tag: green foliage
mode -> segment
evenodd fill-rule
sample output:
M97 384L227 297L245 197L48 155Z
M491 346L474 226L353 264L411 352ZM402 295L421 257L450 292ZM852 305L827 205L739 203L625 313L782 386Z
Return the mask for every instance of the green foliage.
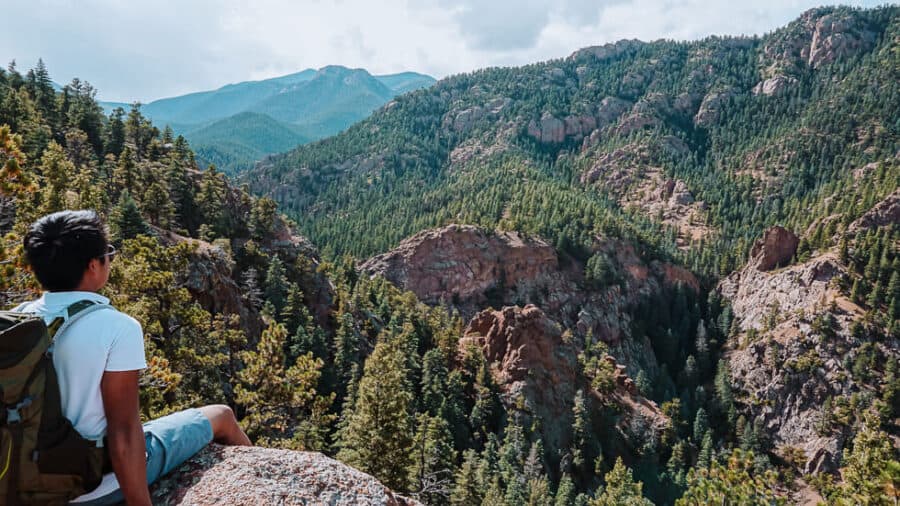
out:
M117 242L135 238L149 233L149 229L136 203L127 191L122 193L117 205L113 210L110 217L110 226L113 239Z
M395 343L383 342L378 344L372 354L366 361L363 375L360 380L355 402L346 427L340 432L338 458L356 468L373 475L390 488L400 491L410 490L410 476L412 439L411 435L412 421L408 412L412 397L407 388L403 355Z
M709 468L701 468L689 471L687 478L688 487L684 495L675 504L679 506L719 504L735 504L769 506L775 504L784 504L785 500L776 493L777 477L771 470L759 475L754 469L754 457L752 452L747 453L735 449L724 464L714 461Z
M320 396L316 394L323 362L309 354L299 356L294 364L288 365L284 350L288 331L281 324L271 324L262 334L256 350L245 352L242 356L246 366L237 374L241 382L235 387L236 401L246 410L242 423L248 435L259 444L305 450L320 451L326 447L328 428L334 417L328 413L335 396Z
M606 347L600 342L592 344L586 351L579 355L579 360L586 376L591 379L591 387L602 394L606 395L611 394L615 387L616 368L613 364L612 358L606 353Z
M617 458L614 467L604 477L605 484L601 492L597 497L590 501L590 506L648 506L653 504L648 500L642 496L642 483L634 481L632 477L632 471L623 464L621 458Z
M416 422L417 432L412 445L413 464L410 470L410 475L412 479L411 489L419 500L427 504L446 504L451 494L456 457L453 447L453 440L446 420L438 416L431 416L424 414L419 416Z
M889 435L875 427L874 421L871 417L866 420L854 439L852 449L845 450L841 472L844 483L830 491L829 499L838 504L861 504L882 505L895 504L900 492L897 487L900 482L900 464L897 451L892 445Z

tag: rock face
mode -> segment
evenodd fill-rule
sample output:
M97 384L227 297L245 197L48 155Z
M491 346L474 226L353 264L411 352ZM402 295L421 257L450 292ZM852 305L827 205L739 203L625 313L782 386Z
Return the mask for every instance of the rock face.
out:
M848 226L848 232L852 234L860 230L900 223L900 188L876 205Z
M492 233L468 225L451 225L444 228L422 232L405 240L395 249L385 254L374 257L361 265L362 270L371 273L379 273L398 286L411 290L424 302L434 304L443 300L471 300L476 303L486 302L485 293L492 289L526 283L550 274L559 268L556 252L542 240L523 237L516 232Z
M700 126L707 126L717 122L721 114L721 110L726 102L735 94L731 89L719 92L711 92L705 96L700 106L698 111L694 117L694 124Z
M841 452L847 438L842 432L820 433L816 425L823 415L821 410L825 400L860 391L861 386L854 383L843 366L844 350L853 350L861 344L851 335L850 326L863 312L831 288L829 282L846 271L831 254L774 273L761 271L751 264L721 282L719 292L731 302L736 322L740 330L739 343L728 354L732 381L747 418L761 424L778 453L790 447L802 449L808 462L801 471L808 473L835 471L839 465ZM812 321L827 312L834 318L833 336L826 341L812 329ZM762 337L749 340L748 331Z
M470 321L459 344L461 352L473 344L482 350L486 359L492 366L495 378L503 391L505 404L514 406L516 398L523 397L526 401L525 409L536 418L544 421L557 420L553 427L548 427L546 444L551 448L563 448L571 422L571 406L577 389L585 385L579 374L577 358L578 351L573 344L562 339L562 329L533 304L522 308L517 306L505 307L498 311L492 310L482 311Z
M800 471L806 473L831 472L837 471L844 446L853 436L845 426L822 426L819 422L826 414L823 409L826 399L848 399L851 395L872 390L874 386L865 383L854 374L851 366L859 355L863 342L851 329L855 323L863 320L865 311L840 293L833 281L849 273L833 252L824 253L806 262L775 271L761 269L789 257L795 246L795 236L784 230L770 230L754 249L756 254L744 268L733 273L720 283L717 291L730 302L738 332L726 353L739 411L753 423L760 424L773 445L775 454L784 455L796 449L802 450L806 460ZM896 349L885 343L873 343L886 356L897 356Z
M585 390L593 400L616 404L620 417L615 426L620 444L625 448L638 448L642 442L634 441L628 427L637 416L659 434L669 422L654 403L640 396L624 365L618 365L615 359L607 357L616 369L615 390L601 399L601 395L591 389L588 379L581 374L577 357L580 350L571 340L564 338L561 327L536 306L528 305L523 308L518 306L505 307L499 310L483 310L470 321L459 344L461 355L470 345L481 349L503 394L503 401L507 408L521 411L526 417L544 421L541 427L543 440L548 449L564 449L570 445L573 402L577 389Z
M795 234L780 226L775 226L766 230L762 238L755 243L750 252L750 256L756 269L762 271L768 271L790 262L796 252L797 247L799 243L799 239Z
M487 306L536 305L552 320L583 335L590 330L595 337L609 344L613 354L636 373L637 365L654 372L657 366L649 342L635 342L627 337L631 334L631 310L646 297L669 285L684 283L695 289L700 285L691 273L677 266L656 260L648 262L642 260L631 244L618 240L598 237L594 249L597 254L604 255L616 271L623 274L620 283L595 288L586 284L583 263L560 254L540 239L522 237L515 233L486 231L472 226L451 225L445 228L422 232L402 242L396 250L369 259L360 268L371 275L381 275L402 289L412 291L423 301L430 304L446 303L459 310L464 319L471 319Z
M799 264L774 273L764 272L757 268L753 262L743 269L733 273L721 282L719 286L720 293L732 302L732 310L741 330L755 329L760 331L765 325L765 321L772 307L777 307L779 313L785 314L793 312L811 310L824 298L836 296L834 290L828 286L829 280L845 272L833 255L823 255L803 264Z
M796 78L779 74L760 82L752 89L752 94L757 95L762 94L768 96L774 95L780 92L791 84L797 82Z
M854 11L843 11L830 8L820 8L807 11L801 15L800 19L780 30L772 36L763 49L760 59L764 79L753 90L755 94L761 93L767 95L777 93L786 86L796 81L799 70L804 66L815 69L871 49L876 41L876 34Z
M253 447L225 447L212 444L154 485L151 489L153 505L305 505L314 504L343 505L414 506L420 503L393 493L372 477L318 453L300 452Z

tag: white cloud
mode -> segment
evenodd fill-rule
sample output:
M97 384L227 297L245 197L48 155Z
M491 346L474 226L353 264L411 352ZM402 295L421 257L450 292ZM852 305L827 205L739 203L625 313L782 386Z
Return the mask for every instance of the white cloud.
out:
M651 40L662 38L692 39L714 34L754 34L774 30L817 4L812 0L759 0L752 2L681 0L416 0L303 0L182 0L4 0L3 14L7 21L0 33L0 58L17 59L22 70L43 57L56 81L65 82L76 76L95 84L104 100L147 100L217 87L232 82L264 78L334 64L365 68L377 74L413 70L440 77L492 65L516 65L566 56L578 48L628 38ZM856 0L852 4L875 5L875 0Z

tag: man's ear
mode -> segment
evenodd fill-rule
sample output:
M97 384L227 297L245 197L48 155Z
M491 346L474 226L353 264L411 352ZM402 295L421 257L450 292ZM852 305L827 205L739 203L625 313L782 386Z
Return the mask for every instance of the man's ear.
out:
M103 267L102 260L98 258L94 258L90 260L88 266L88 270L95 273L100 272Z

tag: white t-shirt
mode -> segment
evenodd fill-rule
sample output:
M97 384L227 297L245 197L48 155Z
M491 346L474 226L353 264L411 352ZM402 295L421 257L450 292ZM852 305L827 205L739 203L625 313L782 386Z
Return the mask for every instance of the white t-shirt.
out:
M63 415L71 421L75 429L86 438L99 441L106 433L107 424L100 387L104 371L123 371L138 370L147 368L141 324L133 318L116 310L104 309L84 315L54 341L52 357L60 388ZM90 300L105 304L109 304L109 299L93 292L70 291L66 292L45 292L41 298L20 305L13 311L39 313L48 324L61 315L68 306L81 300Z

